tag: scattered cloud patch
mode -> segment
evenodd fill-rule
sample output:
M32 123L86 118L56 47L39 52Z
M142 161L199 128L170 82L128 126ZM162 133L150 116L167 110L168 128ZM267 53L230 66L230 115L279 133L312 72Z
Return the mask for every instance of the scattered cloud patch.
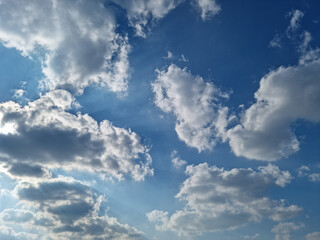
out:
M248 169L236 168L228 170L214 166L210 167L207 163L203 163L196 166L191 165L187 166L186 171L188 177L182 185L179 192L176 196L179 200L186 202L185 209L177 211L170 216L167 212L155 210L147 214L148 221L156 222L156 229L164 231L172 231L176 232L180 235L198 235L207 232L212 232L220 230L233 229L250 222L257 222L267 218L278 221L293 217L301 212L301 208L295 205L287 205L283 200L279 201L273 200L267 197L268 189L273 186L277 186L284 187L289 180L284 183L277 181L288 174L285 172L281 172L276 166L270 165L264 167L260 167L257 171L249 168ZM285 178L289 179L290 175ZM276 171L269 171L273 169Z
M216 0L195 0L199 7L200 7L201 11L201 17L203 21L209 20L212 17L220 12L221 8L219 4L217 4Z
M180 56L179 61L186 62L188 62L188 59L183 55L185 54L181 54L181 58Z
M16 209L7 209L0 213L0 217L1 225L7 229L6 234L14 239L93 239L142 239L143 233L128 225L119 223L117 219L107 215L107 212L103 212L101 206L106 200L104 196L96 193L88 186L71 178L61 177L48 179L38 179L38 181L19 181L14 191L21 207ZM8 228L11 224L15 228L20 229L21 233L16 233L14 229Z
M135 1L125 0L111 0L115 3L121 7L126 10L129 23L130 26L133 27L137 36L145 38L150 32L153 25L158 21L163 18L168 14L180 4L186 1L184 0L159 0L155 1L149 0L139 0ZM202 21L208 20L219 12L221 9L220 5L216 3L216 0L194 0L195 5L200 8Z
M150 30L150 24L161 19L165 16L172 10L178 6L184 0L160 0L156 1L148 0L139 0L135 1L127 0L111 0L126 10L129 23L135 30L136 35L142 37L146 37Z
M289 31L296 31L300 26L300 22L304 15L305 14L301 11L296 9L297 10L292 10L292 11L288 13L288 17L290 17L290 24L287 29L287 33Z
M178 169L187 164L187 162L181 159L180 158L176 150L174 150L171 155L172 160L171 160L174 167Z
M181 140L191 147L197 148L199 152L205 150L212 150L217 141L217 137L226 124L225 116L226 116L228 109L220 106L218 99L225 98L229 98L228 94L224 93L212 83L204 81L202 77L192 75L186 68L182 69L173 64L172 64L164 71L157 70L157 79L152 83L153 91L155 94L155 104L163 111L167 113L173 113L177 118L175 129L180 140Z
M299 51L303 53L306 52L309 45L312 39L311 33L307 31L304 31L302 35L301 34L302 41L299 47Z
M281 48L282 46L281 42L281 38L279 34L276 34L272 40L270 41L269 46L275 48Z
M16 89L15 88L13 97L18 99L19 98L23 97L24 93L25 95L25 90L23 89Z
M172 59L173 57L173 56L172 52L168 51L167 52L167 56L163 58L168 59Z
M275 233L275 240L290 240L290 238L291 232L295 231L305 226L302 224L297 224L293 222L282 222L273 227L272 232Z
M309 62L316 61L314 60L320 59L320 48L314 48L316 49L311 49L311 50L304 53L300 56L299 63L301 65L305 64Z

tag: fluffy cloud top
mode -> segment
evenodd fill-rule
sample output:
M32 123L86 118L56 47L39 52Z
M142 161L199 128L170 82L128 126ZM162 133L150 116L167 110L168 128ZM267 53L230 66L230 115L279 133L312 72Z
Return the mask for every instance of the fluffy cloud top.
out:
M300 23L300 22L302 18L304 15L304 13L302 11L298 10L294 10L290 12L289 12L288 16L291 17L290 22L290 26L289 24L288 30L295 31L298 27L299 29Z
M184 182L181 187L180 192L175 196L180 200L186 201L185 209L177 211L169 217L167 212L155 210L147 214L149 221L157 222L156 226L158 230L169 230L177 232L180 235L193 235L220 230L235 228L246 223L259 221L264 218L268 218L277 221L292 217L301 212L301 208L295 205L291 205L287 206L283 200L277 201L270 199L266 196L269 188L273 186L278 186L283 187L290 181L291 175L285 171L280 171L278 167L271 165L264 167L260 167L257 171L249 169L236 168L229 170L213 166L211 167L206 163L195 166L187 166L186 173L189 177Z
M260 87L255 94L256 102L244 112L241 123L228 131L227 133L232 150L238 156L243 156L250 159L273 161L287 156L299 150L299 141L291 129L291 124L297 120L302 119L316 123L320 122L320 59L313 59L306 61L296 66L288 67L281 67L272 71L262 78L260 82Z
M137 0L133 1L129 0L111 0L126 10L129 23L135 30L136 35L142 37L146 37L150 30L150 25L153 25L155 21L159 20L166 16L169 12L177 7L181 3L186 0L156 0L158 1L150 0ZM200 8L201 12L201 17L204 21L209 19L213 16L217 14L221 9L215 0L194 0L193 2Z
M42 70L45 76L43 83L45 87L51 90L59 88L65 89L77 93L81 93L85 87L91 84L99 84L103 86L108 86L111 91L118 92L126 91L129 65L128 60L128 54L130 47L126 38L118 35L115 31L116 24L112 12L107 9L103 6L103 1L82 1L78 0L74 1L52 0L46 1L36 0L24 1L20 0L16 1L6 1L0 0L0 42L7 47L14 48L20 51L23 55L32 57L36 55L42 59Z
M212 149L216 143L217 137L220 133L221 128L224 128L226 124L226 119L227 109L220 106L217 102L218 99L222 97L227 99L228 95L223 93L213 84L205 81L199 76L194 76L186 69L182 69L172 64L165 70L161 71L157 71L158 75L156 80L152 85L155 96L155 104L163 111L167 113L173 113L177 119L175 129L180 139L185 142L188 146L196 148L200 151Z
M36 182L20 181L14 191L19 203L22 208L12 209L7 209L0 213L0 223L8 230L2 235L6 234L6 239L97 239L142 239L142 233L128 225L119 223L117 219L108 216L105 212L101 211L101 206L105 200L105 197L96 193L88 186L80 182L70 178L58 177L60 178L41 179ZM16 233L14 229L9 229L10 224L22 232Z
M62 90L56 90L46 94L36 101L30 102L25 107L11 101L0 104L0 161L6 164L9 172L14 175L29 174L39 175L44 174L41 166L52 168L63 168L67 169L74 168L89 171L101 172L119 179L122 179L124 175L130 175L136 180L143 180L146 175L153 174L153 170L149 168L151 160L147 147L140 144L140 137L135 133L130 130L114 127L111 122L105 120L99 123L86 114L79 113L75 115L66 111L74 104L74 100L69 92ZM27 164L29 166L25 172L20 168Z

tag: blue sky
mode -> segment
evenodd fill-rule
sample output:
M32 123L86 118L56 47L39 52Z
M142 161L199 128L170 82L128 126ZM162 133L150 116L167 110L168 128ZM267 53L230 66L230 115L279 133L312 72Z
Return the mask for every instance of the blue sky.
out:
M320 164L319 159L320 113L320 3L314 0L278 1L158 0L65 1L61 0L0 1L0 239L199 239L320 240Z

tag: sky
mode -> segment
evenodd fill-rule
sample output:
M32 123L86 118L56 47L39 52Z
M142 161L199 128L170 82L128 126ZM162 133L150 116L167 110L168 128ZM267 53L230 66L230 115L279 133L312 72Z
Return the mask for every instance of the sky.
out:
M320 34L320 2L315 0L256 1L216 0L75 0L71 1L57 0L0 0L0 239L83 240L122 239L161 240L182 239L209 240L320 240Z

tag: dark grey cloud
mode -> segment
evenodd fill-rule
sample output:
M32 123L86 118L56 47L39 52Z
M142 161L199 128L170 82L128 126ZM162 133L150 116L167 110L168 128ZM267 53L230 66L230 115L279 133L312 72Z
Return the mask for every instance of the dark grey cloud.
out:
M4 239L25 239L21 237L27 236L26 239L94 239L144 239L143 233L132 227L126 224L122 224L115 218L108 216L107 212L104 212L105 197L99 194L90 187L81 182L75 180L71 178L61 177L55 178L39 179L36 181L20 180L14 191L19 203L20 208L14 209L7 209L0 213L0 222L6 230L8 238ZM11 225L16 226L9 231ZM18 228L18 233L15 232Z
M19 199L29 201L43 205L49 205L57 201L64 200L71 200L69 201L75 200L82 199L90 196L90 188L82 184L75 182L70 183L62 181L55 181L51 182L42 182L37 186L32 185L24 187L18 188L18 192L17 192Z
M55 207L50 207L48 208L48 212L58 217L61 222L66 223L72 223L77 220L84 217L88 214L93 210L93 206L85 201L80 201L70 204L66 204Z
M141 144L140 136L130 130L114 127L111 122L105 120L99 123L86 114L79 114L75 115L67 112L75 103L74 99L69 92L62 90L54 90L40 97L40 99L30 102L25 107L13 102L8 102L0 103L0 152L1 156L0 161L7 165L11 174L22 176L22 167L26 167L24 175L33 174L41 176L41 167L52 168L63 168L68 169L75 168L86 171L103 173L118 179L123 179L125 175L130 175L134 179L138 181L142 180L148 175L152 175L153 171L150 166L152 160L148 152L148 147Z

